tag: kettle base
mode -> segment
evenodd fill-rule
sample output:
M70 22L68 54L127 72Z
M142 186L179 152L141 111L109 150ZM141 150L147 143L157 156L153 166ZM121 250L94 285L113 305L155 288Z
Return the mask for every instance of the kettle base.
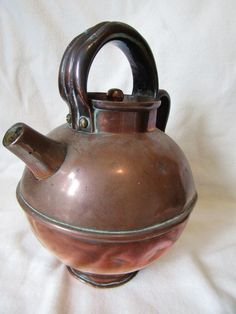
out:
M138 272L139 271L131 272L133 273L114 275L100 275L84 273L77 270L68 266L67 267L69 273L77 279L78 279L85 283L93 286L99 288L110 288L119 286L126 283L127 282L133 278Z

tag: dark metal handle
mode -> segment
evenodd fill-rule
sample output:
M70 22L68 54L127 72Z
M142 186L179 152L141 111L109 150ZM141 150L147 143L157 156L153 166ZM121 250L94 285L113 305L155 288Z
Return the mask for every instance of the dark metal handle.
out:
M163 90L159 90L158 94L157 99L161 101L161 105L157 110L157 114L156 127L163 131L164 132L165 130L169 115L171 103L171 100L169 95L167 91Z
M156 98L158 93L158 77L154 57L145 39L133 28L126 24L118 22L103 22L89 29L74 39L67 48L63 56L59 72L59 88L61 96L67 103L70 109L72 127L77 130L80 130L79 118L86 118L89 123L85 131L93 132L94 126L92 107L90 106L87 94L87 83L89 71L94 58L103 45L111 41L123 51L129 62L132 70L133 78L133 95L144 95Z

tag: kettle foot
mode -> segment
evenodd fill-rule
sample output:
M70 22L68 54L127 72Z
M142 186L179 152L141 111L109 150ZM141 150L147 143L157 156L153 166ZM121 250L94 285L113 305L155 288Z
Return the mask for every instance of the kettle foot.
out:
M133 278L138 272L139 271L132 272L132 273L117 275L100 275L84 273L67 266L67 268L71 275L85 283L89 284L95 287L102 288L107 288L116 287L120 285L124 284Z

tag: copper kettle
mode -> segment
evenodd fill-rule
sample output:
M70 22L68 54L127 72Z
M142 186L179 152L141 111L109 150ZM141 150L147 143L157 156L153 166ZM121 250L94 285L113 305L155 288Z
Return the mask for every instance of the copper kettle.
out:
M177 240L186 225L190 213L196 201L197 196L190 167L183 153L176 143L164 133L169 113L170 97L166 91L158 89L158 77L154 58L146 41L134 28L119 22L103 22L89 29L74 39L67 48L63 56L59 72L59 87L61 96L69 106L70 112L67 117L67 123L55 129L46 136L42 135L23 123L17 123L8 130L3 139L3 145L24 161L26 165L22 178L17 188L17 198L27 217L37 238L64 263L75 277L98 287L113 287L127 282L141 269L153 262ZM124 95L120 89L112 89L105 93L87 93L88 74L92 62L98 51L108 42L112 42L124 52L132 68L133 80L133 95Z

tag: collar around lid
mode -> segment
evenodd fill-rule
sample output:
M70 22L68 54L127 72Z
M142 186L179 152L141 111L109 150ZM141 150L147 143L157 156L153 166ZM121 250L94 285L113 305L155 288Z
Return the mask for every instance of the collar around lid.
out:
M149 132L154 130L156 127L157 108L161 105L160 101L149 96L124 95L122 91L117 89L108 90L108 93L90 93L88 94L93 110L94 124L96 133L102 132L117 133Z

